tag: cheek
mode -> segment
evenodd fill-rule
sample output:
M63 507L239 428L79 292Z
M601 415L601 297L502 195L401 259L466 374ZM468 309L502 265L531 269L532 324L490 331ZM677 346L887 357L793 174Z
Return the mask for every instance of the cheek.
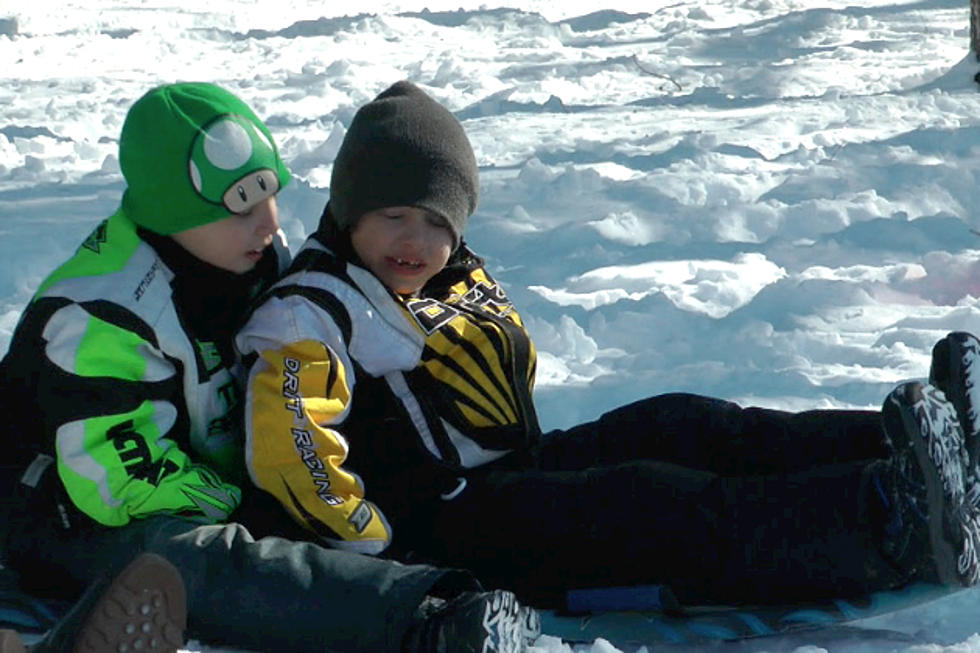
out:
M454 242L451 236L450 236L441 243L439 250L439 256L443 266L447 263L453 251Z
M451 246L446 246L441 248L438 256L439 268L444 267L448 262L450 256L452 252Z
M351 233L351 244L355 252L363 261L368 262L380 257L390 244L390 238L386 230L374 228L370 224L364 227L360 227L354 229Z
M239 238L230 234L215 234L209 241L209 250L217 255L230 255L238 248Z
M363 261L367 261L367 252L364 247L363 244L362 230L356 229L350 235L350 242L355 254Z
M255 245L258 240L256 234L255 223L251 221L243 221L234 225L232 229L228 229L221 233L216 235L215 244L226 249L240 250Z
M453 250L454 241L452 236L447 230L439 228L430 233L429 237L429 241L433 246L432 251L435 257L444 261L447 261Z

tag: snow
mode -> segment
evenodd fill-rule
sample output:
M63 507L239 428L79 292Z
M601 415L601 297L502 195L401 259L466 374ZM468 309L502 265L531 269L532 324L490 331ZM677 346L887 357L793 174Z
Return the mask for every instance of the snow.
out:
M280 196L284 228L295 247L312 231L326 197L332 158L356 108L399 78L413 79L458 114L470 135L481 167L482 198L467 235L517 303L540 349L537 401L544 427L565 427L637 398L667 391L691 391L774 408L877 407L896 382L927 375L932 343L951 330L980 330L980 87L972 80L980 65L969 51L969 3L965 0L609 0L599 9L583 0L360 2L355 7L312 0L281 0L277 3L8 0L0 6L0 348L5 351L18 315L43 276L72 252L98 220L115 210L122 187L115 148L127 106L154 84L177 81L213 81L236 91L266 119L295 178ZM738 650L980 651L980 589L873 623L913 634L916 642L824 640L814 634L741 645ZM539 651L563 651L556 639L541 638ZM616 650L597 639L591 653Z

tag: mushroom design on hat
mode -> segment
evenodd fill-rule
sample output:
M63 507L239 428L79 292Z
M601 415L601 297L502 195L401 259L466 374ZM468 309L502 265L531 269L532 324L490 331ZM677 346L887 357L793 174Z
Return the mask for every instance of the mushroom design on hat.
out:
M275 168L276 162L275 147L263 131L246 117L226 113L214 119L200 130L192 145L189 162L189 174L194 188L206 200L212 203L222 205L232 213L244 213L260 201L276 194L280 188L280 182Z

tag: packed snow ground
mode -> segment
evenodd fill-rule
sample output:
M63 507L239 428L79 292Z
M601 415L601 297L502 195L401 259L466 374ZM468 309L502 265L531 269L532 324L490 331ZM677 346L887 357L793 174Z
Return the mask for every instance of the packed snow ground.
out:
M71 253L97 221L114 211L122 188L115 148L127 106L154 84L177 81L213 81L236 91L268 122L295 176L281 196L284 229L296 247L313 228L328 194L331 161L356 108L399 78L412 79L457 113L470 135L481 167L482 199L467 236L520 307L540 350L537 401L545 428L571 425L636 398L667 391L692 391L774 408L877 407L897 381L926 376L932 344L949 330L980 330L980 87L972 79L980 66L969 52L969 0L862 1L859 6L831 0L618 0L603 4L556 0L335 3L295 0L272 3L7 0L0 9L0 352L5 351L18 315L43 276ZM919 644L881 639L826 641L815 635L748 643L737 650L980 651L980 590L873 623L913 634ZM539 648L556 653L563 645L545 638ZM612 650L596 640L592 653Z

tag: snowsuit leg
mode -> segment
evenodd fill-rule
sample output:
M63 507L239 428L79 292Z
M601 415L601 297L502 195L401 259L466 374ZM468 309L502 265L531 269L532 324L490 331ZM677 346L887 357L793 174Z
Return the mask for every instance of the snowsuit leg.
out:
M418 565L407 565L271 536L256 540L242 524L199 526L176 518L160 517L137 521L120 528L92 527L81 534L18 538L10 557L24 576L30 582L88 582L107 569L120 568L141 551L159 552L180 570L188 591L188 638L252 650L305 653L322 650L397 653L425 594L450 595L479 586L468 573Z
M570 470L640 459L658 460L726 475L783 473L825 464L887 457L889 453L884 441L879 411L843 410L812 410L796 413L756 407L745 408L726 400L684 393L673 393L646 398L608 412L594 421L545 435L538 452L538 463L542 468Z
M484 582L515 591L526 600L542 605L561 606L569 588L654 584L668 584L683 603L774 602L859 595L903 584L906 579L879 555L874 523L867 513L865 464L852 462L817 467L793 474L727 477L656 461L636 461L572 471L536 470L491 471L472 477L459 498L439 506L424 546L439 561L469 568Z

